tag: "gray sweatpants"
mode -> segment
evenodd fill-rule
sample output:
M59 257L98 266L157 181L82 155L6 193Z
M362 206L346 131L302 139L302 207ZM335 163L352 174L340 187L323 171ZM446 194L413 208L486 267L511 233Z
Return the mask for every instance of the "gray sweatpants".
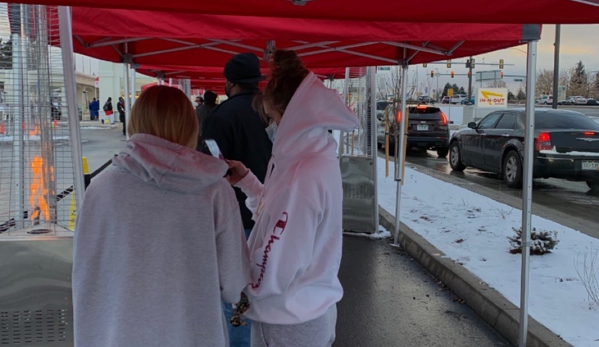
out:
M304 323L293 325L280 325L263 323L252 321L251 332L251 347L330 347L335 339L335 329L337 317L337 312L336 305L333 305L325 314L318 318Z

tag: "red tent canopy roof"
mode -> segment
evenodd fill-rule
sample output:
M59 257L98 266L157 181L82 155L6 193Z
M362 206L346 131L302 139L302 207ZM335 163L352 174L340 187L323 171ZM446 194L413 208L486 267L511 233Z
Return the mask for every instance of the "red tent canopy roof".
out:
M450 1L440 0L401 1L397 0L371 0L367 2L359 0L233 0L107 0L21 0L23 3L128 9L151 10L174 12L288 18L302 18L373 21L428 22L445 23L449 22L460 23L512 23L516 24L527 23L548 24L555 23L568 24L599 23L599 0L503 0L490 3L473 0ZM107 27L115 22L95 22L99 27Z
M171 65L221 67L236 53L251 51L264 59L264 51L274 45L280 49L295 49L309 68L383 65L398 64L405 57L411 63L422 63L480 54L517 45L524 39L538 39L540 35L539 27L499 24L482 24L460 25L453 24L360 22L227 16L215 16L191 14L178 14L144 11L103 10L84 8L73 8L73 20L74 50L79 53L105 60L116 62L126 61L142 65ZM98 25L98 23L110 23L110 25ZM268 66L263 59L263 68Z
M214 80L221 81L224 79L223 71L223 67L207 67L187 66L165 65L160 66L144 65L139 66L135 66L137 72L138 72L151 77L175 78L197 80L205 80L210 81ZM345 68L318 68L310 70L322 78L328 78L333 77L334 79L345 78ZM262 74L267 75L271 72L266 68L261 69Z

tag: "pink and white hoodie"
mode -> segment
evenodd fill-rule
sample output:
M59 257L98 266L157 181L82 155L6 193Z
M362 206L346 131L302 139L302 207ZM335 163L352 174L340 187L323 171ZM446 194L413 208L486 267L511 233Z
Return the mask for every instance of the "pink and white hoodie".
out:
M261 184L251 172L236 185L249 196L245 203L254 214L255 226L248 241L251 263L251 282L245 290L250 301L250 308L246 314L252 320L273 324L299 324L319 317L342 298L343 292L338 276L342 252L342 203L343 195L341 175L336 150L337 144L327 130L353 131L359 124L357 116L347 108L335 90L329 89L311 72L301 84L290 102L278 127L265 184Z

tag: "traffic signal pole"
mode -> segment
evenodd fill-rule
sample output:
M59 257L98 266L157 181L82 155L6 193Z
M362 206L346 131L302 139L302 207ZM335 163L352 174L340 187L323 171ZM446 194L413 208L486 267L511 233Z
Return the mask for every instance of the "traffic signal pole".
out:
M470 102L472 98L472 73L473 71L472 64L469 64L468 85L468 102ZM472 57L470 57L470 61L472 61Z

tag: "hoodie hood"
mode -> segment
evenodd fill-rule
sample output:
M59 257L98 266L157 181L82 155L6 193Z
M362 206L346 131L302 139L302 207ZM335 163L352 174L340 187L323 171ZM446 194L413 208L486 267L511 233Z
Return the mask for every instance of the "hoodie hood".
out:
M220 180L225 176L228 166L224 161L201 153L197 151L149 134L135 134L127 141L125 149L112 159L113 165L131 173L144 181L165 189L181 192L197 193Z
M335 90L328 88L313 73L309 73L302 82L293 96L279 124L275 140L273 144L273 156L276 163L292 161L298 161L312 154L324 152L336 156L336 142L327 130L339 130L347 133L358 127L359 123L357 115L348 108Z

